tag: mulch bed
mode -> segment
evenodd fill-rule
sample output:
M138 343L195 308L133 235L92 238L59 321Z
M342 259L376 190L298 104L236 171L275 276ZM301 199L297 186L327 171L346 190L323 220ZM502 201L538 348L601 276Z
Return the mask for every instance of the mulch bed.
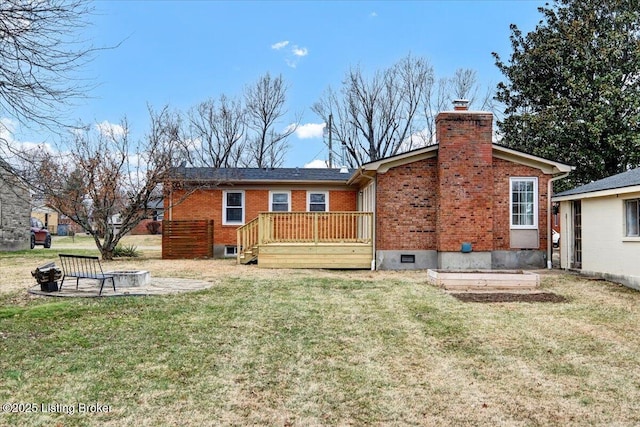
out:
M539 293L491 293L451 293L451 295L461 301L466 302L491 303L510 302L529 302L527 303L537 302L560 303L569 301L568 299L562 296L547 292Z

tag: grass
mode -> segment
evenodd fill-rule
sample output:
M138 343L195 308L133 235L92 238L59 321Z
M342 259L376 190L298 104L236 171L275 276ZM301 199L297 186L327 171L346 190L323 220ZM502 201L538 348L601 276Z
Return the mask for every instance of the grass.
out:
M0 402L35 402L38 408L56 403L76 409L73 415L51 412L0 414L0 425L526 425L638 425L640 421L640 333L639 293L610 283L590 281L569 275L545 276L544 289L567 297L567 303L517 303L483 304L462 302L403 273L293 272L252 276L255 267L244 266L216 279L216 286L206 291L162 297L83 299L22 298L18 292L0 293ZM79 403L109 405L109 413L78 413ZM201 261L181 271L187 277L196 264L202 272L215 261Z

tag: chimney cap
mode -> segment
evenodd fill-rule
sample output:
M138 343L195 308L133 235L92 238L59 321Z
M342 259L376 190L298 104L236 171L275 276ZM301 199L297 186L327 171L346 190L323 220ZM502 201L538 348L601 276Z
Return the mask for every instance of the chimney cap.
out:
M467 99L455 99L454 101L453 99L454 110L459 111L464 111L468 110L469 100Z

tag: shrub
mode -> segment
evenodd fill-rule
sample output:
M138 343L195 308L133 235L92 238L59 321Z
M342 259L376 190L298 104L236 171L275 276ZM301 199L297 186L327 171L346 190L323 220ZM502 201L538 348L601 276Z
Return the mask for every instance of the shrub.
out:
M135 245L121 246L123 245L117 245L114 250L113 255L114 259L116 257L139 257L140 255Z
M147 224L146 227L149 232L149 233L154 235L159 234L161 225L161 223L157 221L152 221Z

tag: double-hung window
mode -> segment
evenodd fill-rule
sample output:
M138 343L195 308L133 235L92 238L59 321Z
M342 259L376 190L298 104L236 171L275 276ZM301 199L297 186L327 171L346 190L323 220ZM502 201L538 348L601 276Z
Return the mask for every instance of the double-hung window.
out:
M538 229L538 181L536 177L527 177L525 178L510 178L510 225L512 229Z
M630 200L625 200L625 237L640 237L640 199L634 199Z
M244 224L244 212L245 196L243 191L223 191L223 225L239 225Z
M291 196L290 192L286 191L270 191L270 212L289 212L291 209Z
M328 192L307 192L307 212L325 212L329 211L329 197Z

